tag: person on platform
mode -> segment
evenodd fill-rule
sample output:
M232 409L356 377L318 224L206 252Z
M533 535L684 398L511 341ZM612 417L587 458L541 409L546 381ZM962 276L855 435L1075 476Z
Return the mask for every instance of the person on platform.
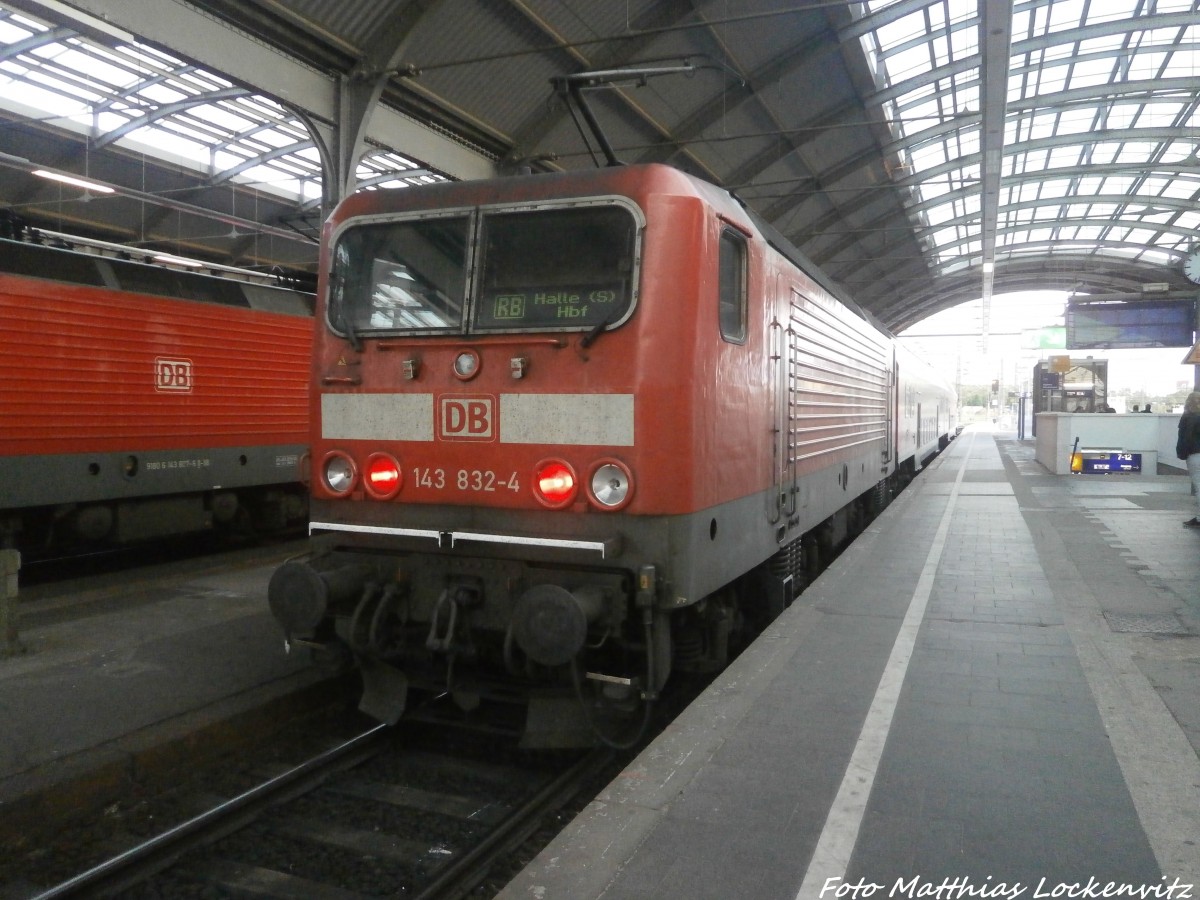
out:
M1192 391L1186 398L1183 413L1178 424L1178 436L1176 449L1177 457L1185 461L1192 485L1192 492L1197 511L1200 513L1200 391ZM1183 522L1185 527L1200 528L1200 515Z

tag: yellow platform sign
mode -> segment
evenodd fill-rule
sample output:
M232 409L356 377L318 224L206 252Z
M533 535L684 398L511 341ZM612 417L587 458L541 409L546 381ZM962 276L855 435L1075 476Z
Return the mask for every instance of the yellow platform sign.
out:
M1071 359L1069 355L1050 355L1049 360L1049 371L1053 373L1065 373L1070 371L1072 367L1071 363Z

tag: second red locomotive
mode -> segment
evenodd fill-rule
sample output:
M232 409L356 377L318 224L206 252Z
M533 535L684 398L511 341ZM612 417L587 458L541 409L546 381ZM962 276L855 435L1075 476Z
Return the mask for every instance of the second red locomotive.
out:
M181 260L160 264L152 252L11 227L11 238L0 241L0 545L18 548L31 559L199 532L274 531L304 523L308 504L301 471L308 440L308 374L313 328L311 293L254 272L226 269L218 277Z
M400 716L412 691L448 693L466 710L489 698L520 703L529 746L623 739L673 671L712 671L724 665L740 639L784 609L824 551L860 529L898 483L916 471L954 435L953 391L852 304L839 300L797 252L723 190L665 166L653 165L360 193L344 201L325 225L312 391L312 554L276 571L269 602L290 639L325 647L348 646L363 666L365 710L388 722Z

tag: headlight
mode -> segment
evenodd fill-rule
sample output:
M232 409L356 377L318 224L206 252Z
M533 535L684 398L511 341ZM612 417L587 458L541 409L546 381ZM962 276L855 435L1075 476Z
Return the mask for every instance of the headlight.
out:
M629 469L623 464L614 459L601 462L593 472L589 484L589 496L596 505L605 510L616 510L625 506L632 497L632 478Z
M470 380L478 373L480 365L480 357L476 351L469 349L457 352L453 364L453 371L456 377L465 381Z
M353 461L343 453L335 451L326 456L323 466L323 477L325 485L331 492L340 495L348 493L354 485L357 472Z

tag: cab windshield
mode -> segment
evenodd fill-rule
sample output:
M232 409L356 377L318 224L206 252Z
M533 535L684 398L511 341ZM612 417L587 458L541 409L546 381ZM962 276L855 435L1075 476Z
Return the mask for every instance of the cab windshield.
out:
M342 232L335 245L329 292L329 321L334 330L355 338L371 333L483 333L523 331L591 330L622 323L631 312L635 299L638 224L630 207L608 203L557 208L476 210L443 216L353 225Z

